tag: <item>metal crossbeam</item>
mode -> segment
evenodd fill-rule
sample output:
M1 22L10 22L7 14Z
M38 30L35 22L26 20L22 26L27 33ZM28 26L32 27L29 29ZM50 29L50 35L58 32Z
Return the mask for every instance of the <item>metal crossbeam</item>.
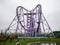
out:
M36 15L36 13L24 13L24 15Z

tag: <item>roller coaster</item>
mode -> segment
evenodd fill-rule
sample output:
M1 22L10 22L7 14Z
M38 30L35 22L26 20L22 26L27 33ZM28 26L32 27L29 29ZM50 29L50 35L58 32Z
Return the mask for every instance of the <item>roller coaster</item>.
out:
M45 18L43 13L42 12L42 8L40 4L38 4L34 9L30 10L30 11L21 6L18 6L16 10L16 15L13 20L9 26L6 30L6 34L8 31L12 32L10 31L15 31L16 34L19 33L24 35L22 37L55 37L54 32L53 34L52 30L49 25L46 19ZM47 35L48 33L48 36Z

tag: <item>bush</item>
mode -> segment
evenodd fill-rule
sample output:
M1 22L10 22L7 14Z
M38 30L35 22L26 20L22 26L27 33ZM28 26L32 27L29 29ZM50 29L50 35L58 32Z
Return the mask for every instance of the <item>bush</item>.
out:
M6 35L0 35L0 42L4 41L8 40L7 39Z

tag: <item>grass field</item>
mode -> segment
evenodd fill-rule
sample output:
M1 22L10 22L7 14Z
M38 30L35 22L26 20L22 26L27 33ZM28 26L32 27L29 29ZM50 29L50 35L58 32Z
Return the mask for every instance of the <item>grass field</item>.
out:
M20 45L27 45L28 43L35 42L56 42L56 45L60 45L60 38L19 38ZM11 40L13 41L8 40L4 42L0 42L0 45L15 45L16 41L16 39Z

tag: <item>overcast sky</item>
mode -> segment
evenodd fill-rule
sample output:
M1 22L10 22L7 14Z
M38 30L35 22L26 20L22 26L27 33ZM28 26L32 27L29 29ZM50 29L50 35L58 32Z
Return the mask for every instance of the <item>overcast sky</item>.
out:
M22 6L29 10L33 9L37 4L41 4L42 6L42 11L45 17L49 24L53 31L54 30L60 30L60 0L0 0L0 29L6 29L9 25L15 16L16 14L16 10L17 6Z

